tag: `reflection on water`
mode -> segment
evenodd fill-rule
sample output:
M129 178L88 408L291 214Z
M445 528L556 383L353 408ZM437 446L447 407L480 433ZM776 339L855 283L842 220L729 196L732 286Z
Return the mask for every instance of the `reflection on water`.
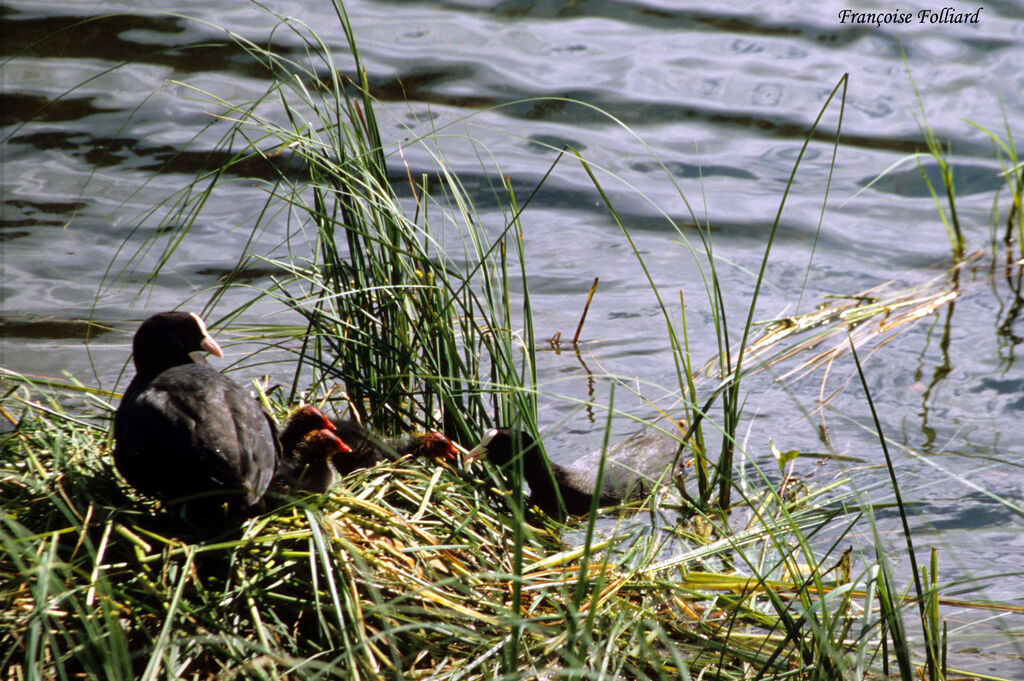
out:
M1005 225L1007 206L992 141L966 119L999 135L1024 133L1024 29L1013 3L987 4L979 26L870 27L838 24L839 5L755 3L733 10L679 2L435 3L366 0L346 3L361 46L386 144L440 131L445 159L474 198L480 219L497 230L507 219L492 190L507 177L518 197L529 196L556 163L523 216L538 338L571 337L594 276L602 280L583 331L583 352L540 352L542 386L554 394L601 398L604 372L636 378L648 400L674 395L674 371L659 307L610 213L578 164L556 156L569 146L591 162L654 279L671 298L685 297L693 358L700 364L717 351L699 269L686 244L696 245L695 220L710 228L731 320L743 319L769 229L797 158L803 157L781 221L756 318L804 314L833 294L849 295L889 281L906 288L947 276L960 295L864 358L888 436L905 448L901 468L917 498L915 521L928 540L958 555L966 574L1009 573L1014 592L983 581L986 596L1016 597L1024 580L1005 536L1024 519L976 493L975 485L1018 501L1024 496L1020 443L1024 440L1020 266L984 257L948 276L950 246L931 191L910 154L924 150L920 104L936 137L954 152L957 213L971 252L998 243L1006 229L990 233L990 210L998 204ZM261 183L294 180L301 158L270 148L268 160L232 166L232 182L205 207L187 240L144 298L135 296L157 256L153 251L121 270L191 178L230 159L214 109L193 87L234 102L254 101L271 86L256 58L239 50L217 28L158 11L198 16L303 61L306 48L295 34L246 2L111 3L11 1L4 7L4 195L0 239L3 257L3 365L17 371L52 376L67 368L80 379L115 389L136 320L190 298L198 308L226 275L257 286L268 284L270 269L236 270L238 255L265 205ZM770 437L782 447L818 450L827 431L840 451L877 461L877 441L849 420L865 421L864 405L845 363L780 390L766 374L748 384L746 447L763 462ZM602 416L551 397L543 403L542 421L553 425L548 450L564 460L600 444ZM346 69L344 41L328 3L275 2L278 11L317 26ZM407 176L443 182L430 155L409 144L391 173L407 199ZM842 74L850 74L836 163L831 169L839 108L831 106L806 151L803 138ZM273 231L258 236L269 256L295 227L283 211ZM117 330L96 336L88 354L80 344L87 318ZM288 321L266 304L252 309L250 322ZM827 408L808 418L802 412L827 395ZM978 530L965 536L937 531L967 526ZM935 164L925 162L925 175L937 187ZM639 413L646 407L639 401L617 406ZM918 103L905 71L908 66L921 97ZM226 308L246 298L241 293L220 303Z

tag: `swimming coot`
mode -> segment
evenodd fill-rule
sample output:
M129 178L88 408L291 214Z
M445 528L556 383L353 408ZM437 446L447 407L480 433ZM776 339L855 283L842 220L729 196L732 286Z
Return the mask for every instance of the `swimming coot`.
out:
M558 499L559 492L568 514L581 515L589 513L595 491L602 451L597 449L567 466L551 462L549 474L538 445L528 433L501 428L488 430L479 443L467 456L467 464L485 456L494 464L511 473L515 472L514 463L517 454L522 456L523 475L531 491L530 501L552 517L561 517ZM609 448L606 454L597 506L613 505L645 498L659 481L664 481L681 469L680 444L678 440L654 428L647 428Z
M229 513L250 511L257 505L268 486L276 466L279 448L272 422L246 390L207 364L201 352L224 356L197 314L184 312L167 312L154 315L143 323L134 336L133 349L136 374L126 390L114 418L115 447L113 454L116 467L127 482L138 490L174 506L187 500L191 519L202 522L226 504Z
M354 420L333 419L333 423L338 436L352 449L351 453L334 456L334 465L339 474L343 475L358 469L369 467L388 459L395 459L408 454L414 457L426 456L443 459L453 459L458 452L452 442L445 436L438 432L420 433L396 440L386 440Z

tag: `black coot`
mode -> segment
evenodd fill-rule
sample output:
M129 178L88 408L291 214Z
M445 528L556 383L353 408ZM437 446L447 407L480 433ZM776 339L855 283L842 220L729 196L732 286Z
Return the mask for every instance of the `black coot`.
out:
M355 421L334 419L335 432L351 449L351 453L341 454L334 457L334 466L340 475L344 475L358 469L370 467L381 461L398 458L407 454L416 457L424 456L445 459L453 459L458 452L450 440L439 432L420 433L396 440L387 440Z
M283 456L269 488L278 495L293 492L326 493L338 478L333 462L334 457L353 451L336 434L334 424L316 407L307 404L292 413L280 435Z
M552 463L550 474L539 449L532 437L524 432L515 432L503 428L487 430L480 443L467 455L467 464L485 455L491 462L511 473L516 455L521 453L524 477L531 490L530 501L552 517L560 517L559 492L568 514L581 515L589 513L595 490L602 451L598 450L585 455L568 466ZM681 469L680 444L678 440L653 428L648 428L607 449L598 502L599 506L613 505L645 498L656 485Z
M189 518L201 522L211 519L225 503L230 513L251 511L260 501L275 471L279 449L272 422L246 390L207 364L201 352L224 356L197 314L183 312L164 312L151 317L138 328L133 343L135 374L114 417L114 461L122 476L137 490L174 505L188 500Z

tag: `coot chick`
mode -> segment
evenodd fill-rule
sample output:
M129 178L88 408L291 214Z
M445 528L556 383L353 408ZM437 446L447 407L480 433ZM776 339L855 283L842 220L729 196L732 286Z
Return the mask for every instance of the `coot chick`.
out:
M352 449L351 453L334 456L333 464L339 474L344 475L358 469L370 467L384 460L395 459L408 454L414 457L424 456L442 459L454 459L458 451L446 436L438 432L421 433L395 440L386 440L354 420L333 419L333 423L336 429L336 434Z
M335 433L333 427L309 431L302 435L290 450L286 452L271 483L270 488L275 493L305 492L317 494L326 493L336 481L338 476L333 463L333 458L353 451Z
M281 459L268 489L278 495L286 495L295 491L324 494L336 482L337 474L330 459L336 455L352 451L334 432L335 425L314 405L303 405L291 413L278 437L281 447Z
M531 490L530 501L552 517L560 517L559 493L568 514L585 515L590 511L595 490L602 451L597 449L567 466L550 462L551 472L547 470L539 448L530 434L502 428L488 430L479 443L467 456L467 464L485 455L491 462L513 473L515 456L521 454L524 477ZM645 498L671 467L677 472L681 466L678 455L680 448L679 441L653 428L647 428L611 447L606 453L598 506L614 505Z
M334 431L335 425L320 409L312 405L304 405L292 411L286 420L284 428L280 430L279 438L283 459L288 460L302 439L322 429Z
M197 314L183 312L169 312L153 315L141 325L134 336L133 347L136 374L125 392L114 418L115 447L113 454L116 467L129 485L174 507L187 501L187 516L197 524L223 518L223 507L226 503L229 516L254 510L268 486L278 459L278 445L272 422L246 390L208 365L202 355L202 350L219 357L224 355Z

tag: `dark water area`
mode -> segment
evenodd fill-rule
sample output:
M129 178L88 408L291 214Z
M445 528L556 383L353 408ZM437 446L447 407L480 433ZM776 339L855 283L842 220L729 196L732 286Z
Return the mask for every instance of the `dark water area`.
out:
M952 290L957 297L859 351L910 509L918 548L938 547L942 579L952 597L1024 603L1024 374L1019 271L991 228L994 205L1005 221L1009 206L999 158L983 127L1003 139L1024 136L1024 7L1011 1L957 7L979 15L978 24L841 24L840 10L881 11L834 3L754 2L734 10L674 1L416 2L376 0L346 3L370 82L385 146L437 131L441 154L475 200L479 219L497 234L509 216L492 191L506 176L521 198L543 184L521 218L537 337L572 336L594 276L601 281L584 329L582 353L544 348L540 354L541 420L553 458L567 461L601 444L604 417L577 406L576 399L607 401L607 374L640 393L618 388L615 407L645 419L679 395L662 313L620 228L579 163L563 158L543 183L562 146L570 145L590 162L652 276L677 317L680 291L686 300L691 354L698 365L718 352L700 268L707 268L693 219L709 226L731 323L737 331L746 315L767 238L807 134L841 76L849 73L839 146L834 148L840 105L834 100L804 153L779 223L755 320L807 313L823 302L889 284L889 292ZM135 255L179 192L216 152L224 127L203 90L231 103L255 100L270 86L263 69L218 27L301 60L306 47L271 15L247 2L14 2L3 3L3 187L0 364L10 371L42 376L69 374L90 385L122 390L132 331L147 314L183 304L199 309L236 262L265 203L266 167L241 168L204 208L190 234L151 286L139 294L160 249ZM740 443L750 485L759 484L755 464L773 473L769 442L783 449L823 452L823 428L838 452L861 463L800 461L796 473L822 485L845 470L877 499L890 499L880 447L849 356L798 379L777 380L808 354L749 380ZM922 109L932 132L952 150L957 212L972 258L951 279L951 249L938 209L912 153L925 152ZM959 662L1024 679L1024 650L997 631L1022 628L1021 618L997 615L971 637L960 631ZM274 11L303 20L324 38L345 70L346 41L329 3L274 2ZM395 159L393 178L437 176L437 164L426 147L409 145ZM279 256L290 219L283 210L272 229L259 235L258 253ZM282 310L264 301L242 317L248 324L293 322ZM898 518L880 513L878 521L896 563L902 565ZM245 272L246 284L267 286L271 270L256 266ZM951 614L950 633L982 617L958 610ZM247 354L227 330L228 363ZM224 312L249 297L240 290L218 303ZM934 161L919 160L933 185L940 179ZM901 4L902 11L939 10L939 5ZM625 417L614 425L620 435L635 427ZM237 371L244 378L268 371L262 366Z

